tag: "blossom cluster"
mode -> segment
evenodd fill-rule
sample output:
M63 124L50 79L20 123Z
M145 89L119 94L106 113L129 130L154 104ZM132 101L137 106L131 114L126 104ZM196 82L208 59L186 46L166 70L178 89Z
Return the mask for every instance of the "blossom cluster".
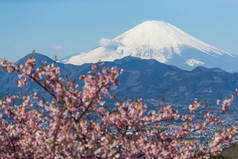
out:
M196 140L191 137L191 134L204 132L212 125L222 125L222 121L216 116L210 113L204 114L201 121L195 121L196 112L202 104L196 99L193 104L189 105L189 113L182 115L170 105L166 105L162 107L157 111L153 110L148 110L142 99L121 101L117 101L109 109L105 98L115 99L115 95L109 94L112 88L119 85L118 81L118 77L123 71L115 67L109 68L100 66L96 64L92 66L92 70L86 75L82 75L76 82L68 78L66 80L60 77L60 68L55 64L44 64L40 67L35 67L35 59L32 57L26 61L25 65L16 65L7 61L4 59L0 59L0 68L10 73L14 73L18 75L18 87L23 88L27 83L31 82L35 83L52 97L46 100L43 95L37 92L24 95L8 95L0 100L0 107L1 111L0 122L0 154L1 158L8 158L29 159L34 158L55 159L96 158L144 158L175 159L208 158L212 155L216 155L220 153L225 145L233 141L236 133L236 128L232 126L225 129L220 129L209 142L208 146L203 145L200 139ZM221 110L224 112L231 106L234 96L223 101ZM78 82L85 82L81 89ZM174 121L180 121L182 124L175 124Z

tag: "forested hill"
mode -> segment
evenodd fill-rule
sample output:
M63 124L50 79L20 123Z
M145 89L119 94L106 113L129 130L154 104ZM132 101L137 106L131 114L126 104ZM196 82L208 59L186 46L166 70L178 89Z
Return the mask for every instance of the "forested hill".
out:
M110 62L105 62L104 66L116 66L125 70L119 78L120 85L115 93L120 97L131 97L142 98L148 103L155 104L162 98L164 98L166 102L177 104L189 104L196 98L201 100L205 99L210 103L214 104L217 99L223 99L229 96L238 86L238 73L232 73L226 72L218 68L206 68L200 66L191 71L186 71L170 65L160 63L155 60L147 60L129 56L124 58ZM22 90L17 88L17 80L16 75L6 73L0 70L0 82L1 86L0 93L1 97L9 93L22 93ZM86 74L91 67L91 64L85 64L78 66L69 64L55 63L61 68L62 77L66 77L66 73L70 79L78 79L81 74ZM48 63L53 63L54 61L46 56L36 53L30 54L16 62L18 64L24 64L27 58L33 55L36 59L37 68L44 60ZM26 87L27 90L37 90L42 91L37 85L31 84Z

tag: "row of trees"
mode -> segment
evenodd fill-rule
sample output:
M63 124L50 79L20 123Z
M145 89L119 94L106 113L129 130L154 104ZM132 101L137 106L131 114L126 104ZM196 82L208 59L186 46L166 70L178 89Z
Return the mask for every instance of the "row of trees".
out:
M148 111L146 106L141 99L136 100L116 101L114 106L110 105L114 109L107 109L108 105L105 101L106 98L115 98L115 95L110 94L111 88L119 85L118 80L118 76L123 71L115 67L109 68L98 65L93 65L91 71L86 75L81 75L77 81L60 77L60 69L54 64L44 64L36 69L34 57L28 59L25 65L16 65L3 59L0 60L0 67L6 72L18 74L18 87L22 88L31 81L35 83L52 97L45 100L45 96L36 92L25 95L8 95L0 100L0 108L2 111L0 121L0 158L14 158L21 159L42 158L46 159L105 158L147 158L174 159L209 158L220 153L225 145L233 141L236 134L236 129L233 125L224 129L222 121L219 117L208 111L202 115L202 120L196 120L197 111L202 107L199 101L195 100L193 104L189 105L187 114L179 114L177 110L173 109L171 105L165 105L157 111ZM197 137L213 125L220 128L209 141L205 142L191 139L191 135L197 134ZM233 95L222 102L218 101L218 105L221 106L221 112L227 112L232 103L234 97ZM84 86L81 89L78 84L78 80L84 82ZM172 124L176 120L179 124Z

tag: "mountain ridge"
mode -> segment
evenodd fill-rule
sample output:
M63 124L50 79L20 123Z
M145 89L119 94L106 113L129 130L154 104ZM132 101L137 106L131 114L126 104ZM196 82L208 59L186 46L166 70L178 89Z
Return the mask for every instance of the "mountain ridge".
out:
M173 104L179 104L183 105L192 103L195 97L201 100L205 99L215 105L216 99L224 99L230 95L238 86L238 73L230 73L218 68L208 68L201 66L197 67L193 70L190 71L181 69L177 67L161 63L153 59L142 59L140 58L127 56L121 59L118 59L112 62L104 62L104 66L112 67L115 66L124 69L124 73L118 77L120 85L114 92L121 98L128 98L132 96L144 99L147 103L156 105L161 98L165 97L166 101ZM80 75L85 74L91 69L91 64L85 64L78 66L70 64L66 64L58 63L51 59L46 58L50 61L55 63L61 69L61 77L65 78L66 74L70 79L78 79ZM0 82L2 85L0 92L0 96L4 96L8 93L22 93L21 89L17 88L17 75L8 74L0 70ZM36 85L30 84L24 89L44 92ZM47 56L38 56L41 54L37 54L36 61L41 61ZM24 62L26 58L32 56L32 53L18 61Z

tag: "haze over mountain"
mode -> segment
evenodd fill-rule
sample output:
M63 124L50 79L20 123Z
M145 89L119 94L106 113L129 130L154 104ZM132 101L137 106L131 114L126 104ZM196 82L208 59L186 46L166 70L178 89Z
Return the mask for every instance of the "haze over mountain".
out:
M200 65L211 68L215 67L223 69L227 71L238 71L237 64L238 66L238 57L227 52L205 43L195 38L176 27L172 25L165 22L159 21L146 21L138 25L113 39L101 39L99 43L100 46L88 52L79 54L68 58L63 61L71 64L80 65L86 63L94 63L100 61L113 61L116 59L120 59L127 56L131 56L138 57L144 59L154 59L162 63L164 63L177 66L183 69L190 70Z

